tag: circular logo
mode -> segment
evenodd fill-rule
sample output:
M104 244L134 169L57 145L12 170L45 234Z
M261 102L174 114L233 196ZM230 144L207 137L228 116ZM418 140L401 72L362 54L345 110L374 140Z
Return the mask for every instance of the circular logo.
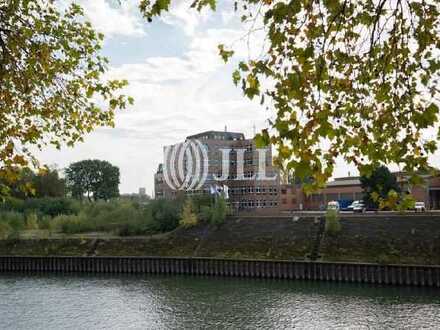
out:
M201 188L205 182L208 174L208 156L206 147L197 139L192 139L185 142L165 147L164 150L164 162L163 173L165 181L170 188L174 190L197 190Z

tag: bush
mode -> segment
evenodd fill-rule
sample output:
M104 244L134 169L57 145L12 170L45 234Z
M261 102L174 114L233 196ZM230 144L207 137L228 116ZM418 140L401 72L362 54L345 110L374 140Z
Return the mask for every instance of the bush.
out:
M13 230L11 226L8 223L4 222L0 222L0 239L7 239L10 235Z
M208 206L202 206L198 214L198 218L200 221L208 223L211 222L212 217L213 215L213 211L212 207Z
M79 215L59 215L53 219L53 227L58 230L64 233L69 234L73 234L85 232L93 230L93 226L91 226L86 217L84 213L80 213Z
M1 212L0 215L0 222L5 223L6 223L13 229L11 230L18 231L23 230L25 227L25 218L23 214L21 213L16 212L12 211L9 211L5 212Z
M397 208L398 211L403 212L404 212L410 209L414 209L415 207L416 200L415 199L411 194L404 194L406 195L402 196Z
M164 232L171 231L177 228L179 224L180 216L181 202L176 200L177 201L172 201L162 199L151 202L148 206L151 210L152 219L153 223L153 230L160 232Z
M341 231L341 227L339 219L339 212L334 209L330 209L326 211L326 213L325 232L329 234L336 234Z
M197 217L193 210L194 208L193 204L191 200L192 199L187 199L187 200L184 205L182 211L181 220L180 218L179 224L185 228L193 227L193 226L197 225L198 221Z
M64 198L40 198L36 199L31 199L25 200L24 205L24 211L35 211L39 212L44 215L48 215L54 217L58 215L65 214L76 214L80 211L80 207L77 202L72 199Z
M212 215L210 221L212 224L219 225L223 223L224 223L227 213L228 210L226 202L224 198L220 197L216 200L216 201L212 211Z
M7 197L1 204L0 209L3 211L10 211L23 212L24 208L24 202L23 200L11 197Z
M80 206L78 202L72 199L66 198L30 198L25 200L21 200L14 198L7 198L2 204L1 209L7 211L13 211L22 213L26 213L35 212L39 214L52 216L52 217L63 214L77 214L80 210Z
M60 198L41 198L22 201L10 199L0 207L0 222L6 223L14 231L18 232L24 229L34 229L38 228L59 231L68 234L73 234L87 232L113 232L123 236L148 234L171 231L178 227L181 216L182 200L178 198L174 200L159 200L153 201L147 205L142 205L128 201L114 200L110 202L80 203L73 200ZM212 213L208 206L203 206L207 199L199 199L198 204L208 213ZM191 212L195 215L195 211L193 207ZM209 222L213 216L209 214Z
M37 217L36 213L31 213L27 215L26 220L26 229L30 230L34 230L39 229L38 221L38 217Z
M52 222L53 222L53 218L52 217L47 215L44 215L40 218L39 223L39 227L40 229L51 230L53 229Z
M77 215L61 215L54 218L51 222L51 226L64 233L70 234L88 232L113 232L122 236L139 235L154 232L156 227L152 219L151 212L147 209L142 207L137 204L130 201L114 201L110 202L105 202L89 203L83 204L83 210Z
M196 195L191 197L192 204L193 206L193 210L196 214L201 212L203 208L211 208L214 203L214 200L212 196L208 195Z

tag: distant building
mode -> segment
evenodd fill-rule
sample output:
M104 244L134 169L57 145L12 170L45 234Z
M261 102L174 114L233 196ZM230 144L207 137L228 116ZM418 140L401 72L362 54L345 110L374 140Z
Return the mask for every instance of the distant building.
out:
M185 140L199 140L206 148L209 162L206 180L199 189L185 191L185 194L209 194L213 187L217 186L228 186L229 200L230 204L234 209L241 210L273 209L278 207L279 203L279 191L280 187L279 174L278 170L272 165L272 152L270 147L264 149L265 155L263 161L265 174L268 178L275 177L274 181L270 179L262 180L257 177L259 169L260 158L263 153L257 149L253 139L248 139L241 133L214 131L209 131L189 136ZM157 171L154 176L155 192L156 198L175 198L179 192L169 186L164 178L164 165L160 164ZM214 177L222 177L222 149L231 149L229 156L229 176L224 180L218 180ZM244 150L243 169L244 177L241 179L237 177L237 151L240 149Z
M357 176L353 177L345 177L337 178L327 184L325 188L309 195L305 195L299 184L291 184L281 185L280 196L280 208L282 211L295 210L317 210L325 208L329 201L339 201L344 207L355 200L362 200L364 196L360 181L360 177ZM400 172L396 172L395 174L402 191L406 191L411 193L417 201L423 201L429 209L440 209L440 177L427 175L423 175L424 185L409 187L407 176Z
M135 193L121 194L120 197L121 200L128 200L139 203L144 204L148 203L151 199L151 197L150 196L146 194L146 189L141 187L138 193Z

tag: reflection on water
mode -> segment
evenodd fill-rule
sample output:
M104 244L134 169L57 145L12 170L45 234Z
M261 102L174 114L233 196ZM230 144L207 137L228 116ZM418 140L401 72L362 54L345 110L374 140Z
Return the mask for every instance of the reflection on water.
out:
M377 286L337 283L202 277L178 276L138 276L30 275L9 274L0 276L0 329L154 329L185 328L189 329L204 328L236 329L275 328L326 329L333 328L374 329L399 328L440 328L440 290L428 288Z

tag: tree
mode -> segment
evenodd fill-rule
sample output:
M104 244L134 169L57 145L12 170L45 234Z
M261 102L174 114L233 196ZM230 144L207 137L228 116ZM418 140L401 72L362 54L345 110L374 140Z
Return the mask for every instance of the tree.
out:
M67 183L69 189L73 197L82 200L86 196L89 201L96 201L100 199L107 200L119 196L119 189L120 177L119 168L108 163L110 162L98 160L85 160L71 164L65 171Z
M390 198L395 199L394 197L400 193L400 188L397 181L396 176L390 172L388 168L384 166L379 166L381 167L376 168L370 176L361 176L360 181L361 181L361 185L364 191L364 202L368 205L377 208L379 207L382 200L382 205L387 205L383 203Z
M83 135L98 126L113 125L114 111L119 108L123 108L134 101L118 93L128 82L115 80L103 81L102 77L107 69L108 60L100 54L104 35L95 32L90 23L85 20L81 7L73 3L64 11L52 0L7 0L0 3L0 177L10 181L16 180L22 166L38 166L38 162L30 151L29 146L41 148L49 144L59 148L64 143L71 146L78 141L82 141Z
M31 183L33 188L35 192L34 197L40 198L49 197L64 197L66 192L66 184L64 178L60 178L58 170L55 168L50 168L46 166L40 169L37 173L33 173Z
M240 84L243 93L250 99L259 98L261 103L273 108L277 116L269 129L264 130L255 138L259 146L274 144L281 159L285 160L299 178L314 178L306 187L306 191L323 186L332 173L338 156L357 166L361 174L368 175L381 164L398 163L404 171L412 175L411 182L417 181L416 172L425 169L428 164L428 158L437 148L436 138L423 134L430 129L437 129L440 93L438 86L440 67L439 49L440 45L440 2L433 0L420 1L398 0L363 0L359 1L337 0L312 1L306 0L235 0L234 6L248 32L244 38L249 42L249 36L257 30L266 33L266 41L260 54L240 63L232 78L235 84ZM142 0L139 7L149 21L170 9L171 0ZM215 10L216 0L196 0L188 3L198 11L207 6ZM235 53L226 46L219 45L219 54L226 61Z
M59 177L58 169L45 166L40 168L37 172L35 172L28 168L21 168L17 170L17 178L12 182L0 178L0 182L7 190L7 194L13 197L21 199L30 198L59 197L64 197L66 188L64 179Z

